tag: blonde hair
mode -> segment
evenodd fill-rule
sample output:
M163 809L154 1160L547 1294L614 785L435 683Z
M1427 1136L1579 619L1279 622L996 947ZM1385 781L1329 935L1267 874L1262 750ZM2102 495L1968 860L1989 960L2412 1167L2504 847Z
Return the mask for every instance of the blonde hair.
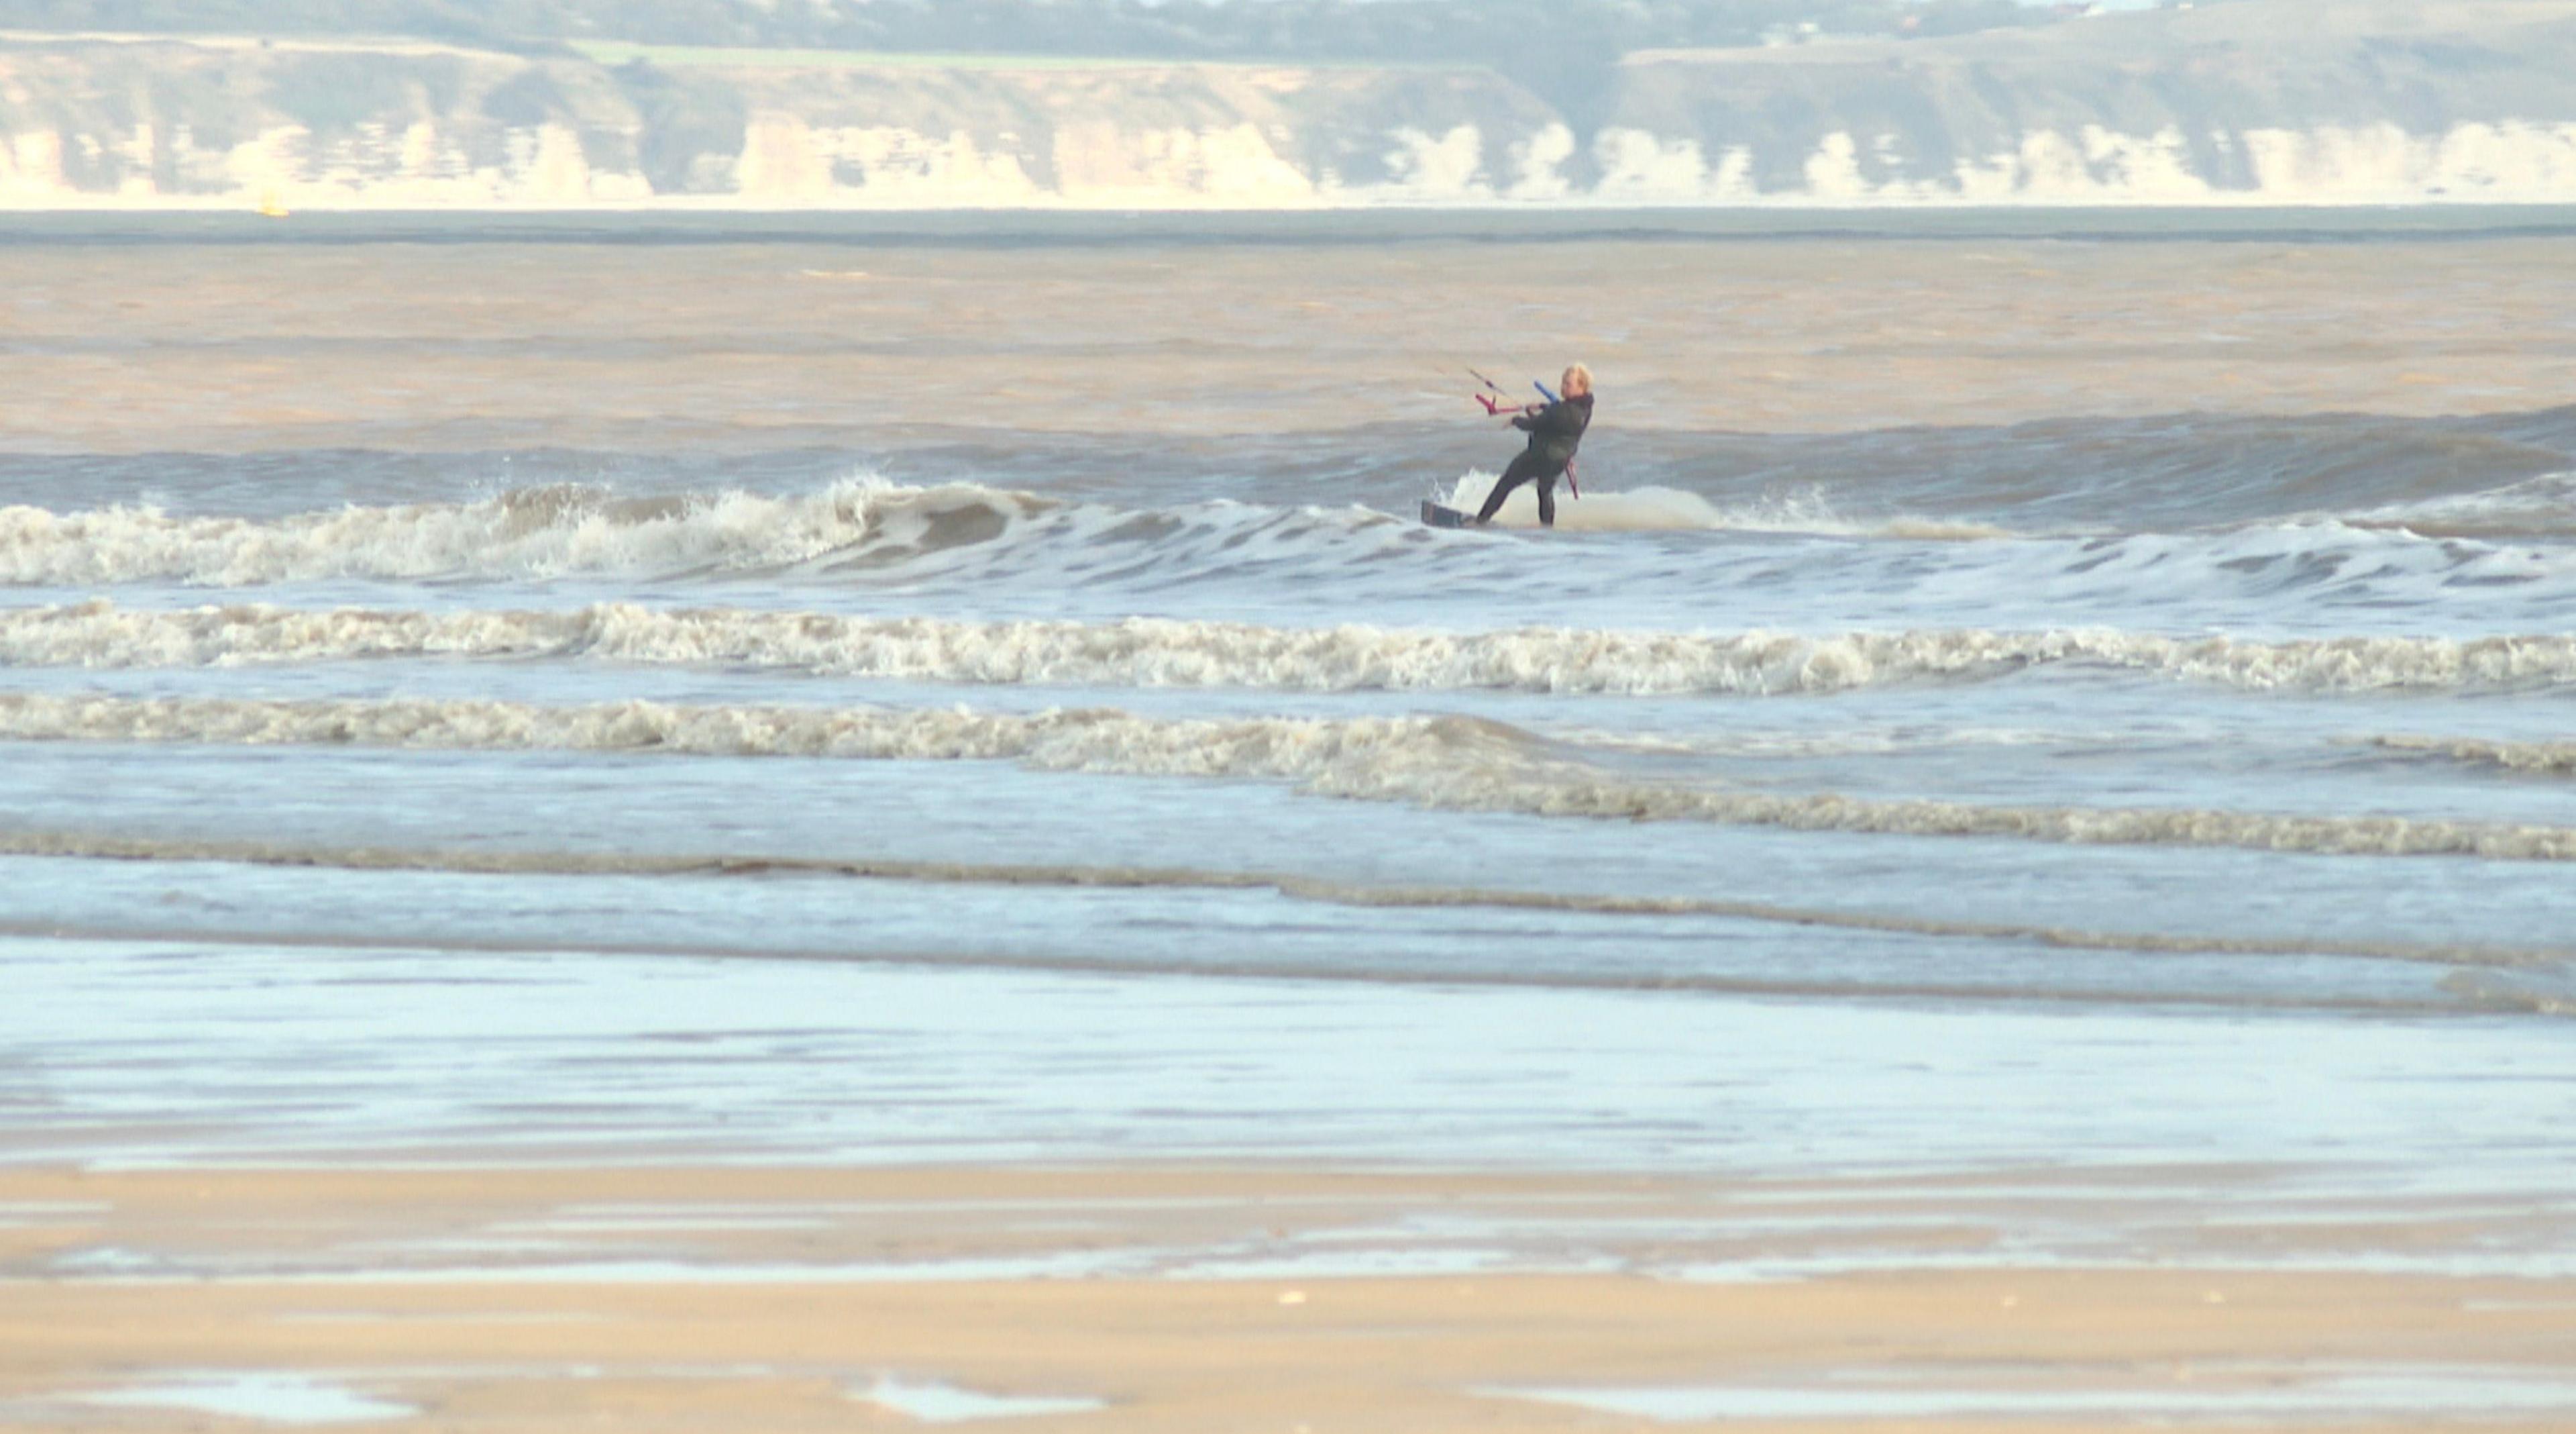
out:
M1593 390L1593 376L1591 370L1585 364L1578 362L1569 365L1563 376L1564 386L1570 390L1579 382L1581 392L1588 394Z

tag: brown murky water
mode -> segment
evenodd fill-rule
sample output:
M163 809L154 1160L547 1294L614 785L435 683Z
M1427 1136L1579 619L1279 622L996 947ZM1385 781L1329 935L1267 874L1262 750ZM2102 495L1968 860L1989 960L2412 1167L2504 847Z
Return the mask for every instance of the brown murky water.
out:
M1473 364L1515 383L1577 356L1593 364L1624 428L1787 432L2012 422L2053 416L2359 411L2399 417L2538 409L2576 397L2576 265L2564 240L2354 243L1795 240L989 248L742 244L20 245L0 248L0 443L15 451L238 450L314 444L412 448L742 446L859 442L896 428L1212 435L1452 420Z

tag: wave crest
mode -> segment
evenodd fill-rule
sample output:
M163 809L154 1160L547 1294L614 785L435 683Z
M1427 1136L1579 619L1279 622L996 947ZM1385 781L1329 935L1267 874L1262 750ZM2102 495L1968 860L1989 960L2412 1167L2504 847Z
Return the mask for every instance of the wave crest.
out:
M2492 489L2391 503L2352 514L2346 521L2359 528L2402 531L2429 538L2460 538L2508 543L2555 540L2576 536L2576 472L2551 472Z
M2404 735L2390 735L2371 738L2371 745L2384 750L2468 765L2493 767L2511 771L2556 776L2576 775L2576 742L2519 742Z
M522 489L472 503L345 508L273 519L171 516L154 507L119 507L62 514L28 506L0 507L0 583L70 586L161 580L220 587L352 577L415 579L466 576L544 577L594 571L670 573L777 568L852 550L915 553L975 540L1054 505L1033 495L966 485L917 488L857 477L808 494L774 497L741 492L629 499L578 484Z
M1775 496L1749 506L1721 507L1691 491L1652 484L1624 490L1595 490L1577 497L1569 489L1556 504L1556 526L1563 531L1732 531L1835 536L1872 536L1925 541L1960 541L2015 536L2010 530L1985 523L1904 515L1872 521L1852 520L1838 513L1820 489ZM1466 473L1433 497L1444 505L1470 514L1481 508L1497 477L1479 470ZM1510 494L1494 519L1500 526L1527 528L1538 526L1535 494L1526 485Z
M2357 856L2454 855L2501 860L2576 861L2576 828L2373 816L2291 815L2211 809L2016 807L1921 799L1857 799L1834 794L1779 794L1639 781L1572 760L1537 736L1499 722L1455 716L1323 718L1149 719L1111 709L1058 709L1030 715L970 711L669 705L639 701L560 708L489 700L321 700L149 699L0 695L0 739L384 746L487 750L563 750L918 760L1013 760L1040 770L1145 776L1287 780L1321 796L1547 817L1712 823L1923 836L1986 836L2068 844L2215 847Z
M2362 636L2276 641L2172 637L2104 629L2020 632L1968 628L1905 632L1692 634L1546 627L1467 634L1351 624L1313 628L1143 617L1099 624L1065 620L963 620L602 603L569 610L309 610L246 603L179 610L124 609L100 599L79 604L0 611L0 663L25 666L203 667L387 657L584 658L646 664L711 663L851 676L978 683L1255 688L1302 691L1483 689L1582 695L1747 695L1830 692L1914 681L1973 681L2040 667L2098 665L2263 692L2524 691L2576 682L2576 635L2527 635L2466 639Z

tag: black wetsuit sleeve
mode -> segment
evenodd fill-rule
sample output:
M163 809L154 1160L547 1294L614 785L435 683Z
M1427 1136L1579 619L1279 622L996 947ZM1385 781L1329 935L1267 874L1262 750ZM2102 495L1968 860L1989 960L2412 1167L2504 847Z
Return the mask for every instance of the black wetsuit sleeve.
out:
M1549 404L1536 414L1523 414L1512 419L1513 426L1541 437L1565 440L1579 439L1588 424L1589 413L1584 407L1573 401L1559 400Z

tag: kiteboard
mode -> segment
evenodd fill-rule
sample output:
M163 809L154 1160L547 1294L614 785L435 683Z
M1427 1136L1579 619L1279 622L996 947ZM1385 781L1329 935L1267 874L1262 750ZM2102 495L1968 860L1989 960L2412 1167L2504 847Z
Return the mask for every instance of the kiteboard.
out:
M1432 527L1453 529L1471 527L1475 521L1472 515L1446 506L1429 499L1423 499L1420 508L1421 522Z

